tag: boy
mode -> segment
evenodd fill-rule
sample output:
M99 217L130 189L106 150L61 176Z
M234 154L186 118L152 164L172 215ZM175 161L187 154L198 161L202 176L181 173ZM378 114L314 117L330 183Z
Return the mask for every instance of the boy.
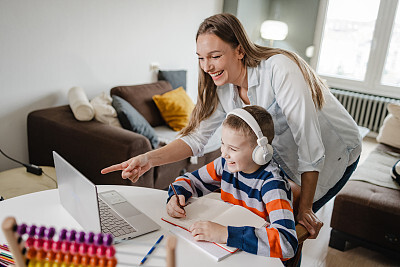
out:
M270 145L274 136L274 128L271 115L263 108L258 106L248 106L241 109L236 109L229 113L222 125L222 135L221 156L212 162L196 171L189 173L177 178L173 184L179 197L179 202L182 207L191 196L200 197L219 189L221 190L221 199L232 204L243 206L263 218L270 224L266 227L256 228L247 226L239 227L225 226L208 221L198 221L189 228L195 239L220 243L225 243L229 246L236 247L250 253L266 256L280 258L284 260L294 256L298 245L293 212L292 195L289 183L283 178L283 174L278 165L271 159L273 151ZM168 214L173 217L185 217L185 211L178 206L178 200L170 187L167 208Z

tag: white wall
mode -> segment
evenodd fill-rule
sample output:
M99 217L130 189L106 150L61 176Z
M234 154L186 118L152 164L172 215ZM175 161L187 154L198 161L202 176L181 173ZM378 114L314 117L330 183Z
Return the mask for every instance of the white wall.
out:
M138 84L152 82L156 79L149 67L151 62L158 62L161 69L187 69L188 94L195 100L197 89L197 58L195 54L195 35L198 27L202 20L211 15L222 12L223 0L204 0L200 1L188 0L68 0L0 0L0 148L9 155L23 162L28 162L26 117L30 111L68 103L66 91L73 86L83 87L90 99L104 91L108 93L113 86ZM0 171L20 166L0 155Z

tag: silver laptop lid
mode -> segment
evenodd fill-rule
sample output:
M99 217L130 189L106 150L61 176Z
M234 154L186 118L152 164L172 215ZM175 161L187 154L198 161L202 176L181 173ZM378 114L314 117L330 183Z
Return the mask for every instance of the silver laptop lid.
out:
M99 213L97 189L95 185L58 154L57 152L53 151L53 155L57 178L60 201L62 205L84 229L86 231L92 231L97 233L101 232L101 229Z

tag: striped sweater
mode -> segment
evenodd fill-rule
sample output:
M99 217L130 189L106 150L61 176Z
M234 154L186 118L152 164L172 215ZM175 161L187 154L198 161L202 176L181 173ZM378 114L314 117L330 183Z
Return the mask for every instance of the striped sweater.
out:
M227 245L241 249L249 253L271 257L276 257L285 260L294 256L298 245L292 205L292 195L289 183L283 178L283 174L279 167L273 160L261 167L255 172L251 174L242 173L242 172L231 173L227 168L225 159L219 157L214 161L191 173L187 173L177 178L174 183L175 188L178 194L184 195L187 201L191 196L200 197L221 188L221 200L244 207L263 218L269 223L267 227L257 228L248 226L238 227L228 226L228 236ZM170 198L173 194L171 187L168 192Z

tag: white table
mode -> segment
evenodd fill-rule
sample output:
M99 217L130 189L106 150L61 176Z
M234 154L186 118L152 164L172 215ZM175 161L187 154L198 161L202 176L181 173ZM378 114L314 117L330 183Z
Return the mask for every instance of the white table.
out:
M171 234L169 231L173 226L161 220L161 217L164 210L168 192L160 190L130 186L114 186L104 185L97 188L99 192L110 190L116 190L121 193L124 197L156 222L161 226L161 230L150 233L116 245L117 257L120 266L127 266L123 263L132 263L131 267L137 265L161 234L167 235ZM0 223L6 216L14 216L19 224L23 223L49 227L52 226L59 230L63 228L69 229L82 230L82 228L69 214L60 204L57 189L53 189L20 196L0 202ZM187 266L227 266L231 267L240 266L282 266L281 260L274 258L268 258L250 254L243 251L238 252L219 262L217 262L188 242L178 237L176 261L178 267ZM165 240L151 255L143 266L165 266ZM0 244L7 243L4 234L0 230ZM129 255L124 252L134 253L134 255Z

